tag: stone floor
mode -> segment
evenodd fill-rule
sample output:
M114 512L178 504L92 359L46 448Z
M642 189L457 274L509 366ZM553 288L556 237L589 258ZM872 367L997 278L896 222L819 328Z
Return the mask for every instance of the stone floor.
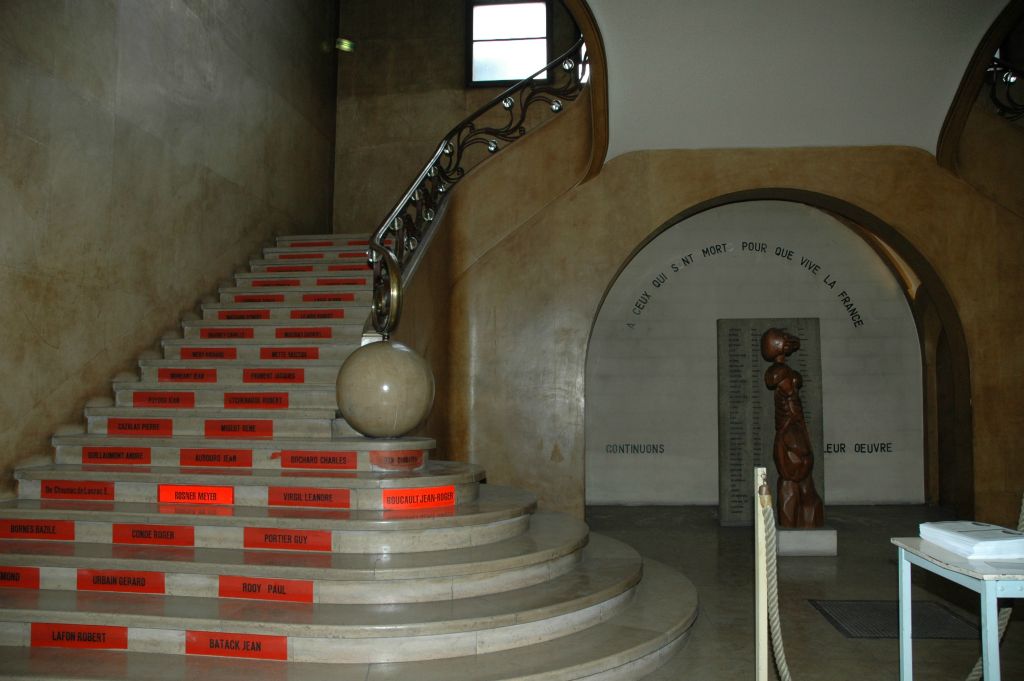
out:
M939 509L917 506L883 507L829 507L827 523L839 532L839 556L835 558L779 558L782 623L790 669L795 681L848 681L898 678L898 640L846 639L809 603L808 599L897 600L896 549L888 542L891 536L916 536L918 522L951 518ZM683 651L647 681L750 681L753 677L752 528L723 528L718 525L716 507L589 507L586 518L592 529L630 543L642 554L682 570L697 586L701 605L698 620ZM978 640L918 640L914 642L916 680L921 681L964 680L981 650ZM974 593L914 568L914 599L944 601L976 623L977 605ZM1002 648L1002 679L1024 681L1024 601L1019 601Z

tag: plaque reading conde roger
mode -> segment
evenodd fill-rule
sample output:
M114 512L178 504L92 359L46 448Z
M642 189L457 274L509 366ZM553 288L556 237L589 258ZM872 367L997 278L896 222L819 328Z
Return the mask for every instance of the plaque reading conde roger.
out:
M801 399L814 453L813 479L819 494L825 499L824 475L821 374L819 320L815 318L763 318L759 319L717 319L718 363L719 466L719 515L721 525L747 526L752 524L752 470L755 465L767 467L769 474L769 486L774 496L777 474L771 457L775 432L773 394L764 384L765 363L760 352L761 335L769 328L781 328L800 338L801 350L793 355L789 364L803 376Z

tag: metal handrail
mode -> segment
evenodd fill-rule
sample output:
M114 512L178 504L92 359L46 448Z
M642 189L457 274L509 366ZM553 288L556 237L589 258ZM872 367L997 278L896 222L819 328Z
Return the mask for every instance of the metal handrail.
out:
M477 165L527 133L525 119L532 105L542 101L554 115L562 111L565 101L574 101L585 85L589 65L582 36L576 43L560 56L524 80L510 87L481 107L453 128L441 141L430 159L370 238L367 256L373 265L374 290L370 317L375 330L387 339L399 321L404 280L419 260L424 242L429 238L433 225L452 187ZM502 126L477 125L485 115L501 110L507 112L507 119ZM477 158L470 157L466 153L477 147L487 150ZM549 74L549 82L535 80L545 72Z

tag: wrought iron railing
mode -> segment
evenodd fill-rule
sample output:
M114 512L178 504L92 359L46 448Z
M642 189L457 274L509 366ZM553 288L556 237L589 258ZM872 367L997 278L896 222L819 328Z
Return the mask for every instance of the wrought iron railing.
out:
M582 37L569 50L531 76L506 90L458 124L443 138L433 155L387 217L371 236L368 255L373 267L374 291L371 312L371 320L375 330L387 339L399 320L402 301L403 283L423 251L450 191L470 170L527 133L527 126L533 128L562 110L565 102L575 100L580 93L587 79L589 66ZM541 109L549 113L541 117Z
M989 91L990 98L999 115L1012 121L1016 121L1024 117L1024 73L1014 68L1012 64L994 57L988 69L991 80L991 85Z

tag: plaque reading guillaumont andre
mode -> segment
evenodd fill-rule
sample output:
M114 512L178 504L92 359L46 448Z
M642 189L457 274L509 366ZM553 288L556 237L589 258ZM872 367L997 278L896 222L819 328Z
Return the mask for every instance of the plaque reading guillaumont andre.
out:
M789 357L789 363L803 378L800 397L814 455L813 482L820 496L825 499L822 415L822 397L819 324L817 318L763 318L759 319L717 319L718 357L719 470L719 512L721 525L752 525L752 468L763 465L769 472L769 487L774 491L777 486L777 473L772 458L775 435L774 394L765 385L765 369L767 365L761 354L761 335L769 328L782 329L800 339L800 351Z

